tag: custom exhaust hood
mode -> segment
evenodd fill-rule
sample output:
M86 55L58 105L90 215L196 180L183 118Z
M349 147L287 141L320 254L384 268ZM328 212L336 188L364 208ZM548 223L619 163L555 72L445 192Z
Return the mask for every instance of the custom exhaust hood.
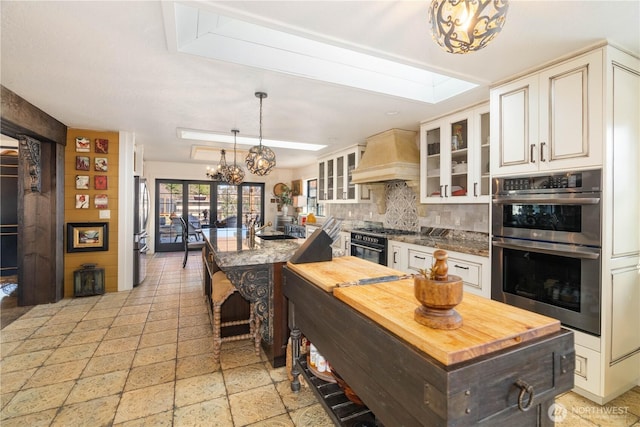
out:
M385 184L394 181L406 181L407 185L415 190L419 186L420 160L418 144L416 138L418 132L399 129L391 129L368 138L364 154L352 175L352 182L367 185L375 195L379 213L384 213L386 209Z

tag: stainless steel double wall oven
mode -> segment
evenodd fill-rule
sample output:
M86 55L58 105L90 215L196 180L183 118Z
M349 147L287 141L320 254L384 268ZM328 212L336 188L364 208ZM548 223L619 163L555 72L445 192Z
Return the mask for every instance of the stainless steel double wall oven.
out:
M497 300L559 319L564 325L600 336L601 298L601 170L589 170L551 174L497 178L493 180L492 213L492 299Z

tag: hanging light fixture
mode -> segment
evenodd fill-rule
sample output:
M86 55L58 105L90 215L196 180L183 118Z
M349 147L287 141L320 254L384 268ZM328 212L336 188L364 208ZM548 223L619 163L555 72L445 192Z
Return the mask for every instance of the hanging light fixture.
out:
M262 145L262 107L263 99L267 97L267 93L263 92L256 92L254 95L260 99L260 124L259 145L252 147L246 157L246 164L251 173L262 176L269 174L276 164L275 153L269 148Z
M509 0L432 0L429 12L429 20L434 40L446 51L450 53L464 54L482 49L496 37L504 25L509 4Z
M217 167L215 168L207 167L206 176L213 181L218 182L226 182L229 168L226 162L225 150L221 150L221 157Z
M239 131L238 129L232 129L231 131L234 135L234 160L233 165L228 167L227 171L227 182L232 185L240 185L244 180L245 174L241 166L238 166L236 160L236 138Z

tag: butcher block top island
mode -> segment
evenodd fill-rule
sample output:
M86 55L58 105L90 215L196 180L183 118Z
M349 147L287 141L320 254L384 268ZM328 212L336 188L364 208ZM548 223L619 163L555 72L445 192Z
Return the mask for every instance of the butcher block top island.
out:
M467 293L455 308L462 318L462 326L454 330L434 329L414 321L414 310L421 305L415 297L413 278L402 278L404 273L348 255L328 261L299 264L287 263L284 273L283 293L289 300L289 326L291 330L294 363L292 389L299 389L298 373L305 375L336 425L433 426L501 425L546 426L554 424L554 397L573 388L574 356L573 333L562 328L557 320ZM318 380L298 350L301 335L305 336L318 350L349 387L346 394L355 393L366 406L360 406L336 395L337 385Z

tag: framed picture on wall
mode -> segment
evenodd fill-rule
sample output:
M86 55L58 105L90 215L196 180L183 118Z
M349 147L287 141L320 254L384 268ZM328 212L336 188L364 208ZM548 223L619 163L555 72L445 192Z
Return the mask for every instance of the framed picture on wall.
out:
M106 139L102 139L98 138L96 139L95 140L95 153L102 154L107 154L108 152L108 140Z
M104 175L96 175L94 178L94 188L97 190L107 190L108 188L108 177Z
M90 152L90 139L85 137L76 137L75 140L76 148L76 152Z
M75 202L76 200L75 207L77 209L88 209L89 207L89 195L87 194L76 194L75 197Z
M108 207L108 195L104 194L96 194L94 198L95 209L107 209Z
M80 190L85 189L89 189L89 176L87 175L76 175L75 182L75 188Z
M87 156L76 156L76 170L89 171L90 158Z
M93 160L95 160L94 164L95 166L95 171L104 172L108 171L108 159L103 157L97 157Z
M67 252L79 252L104 251L108 251L108 223L104 222L98 222L94 223L67 223Z

